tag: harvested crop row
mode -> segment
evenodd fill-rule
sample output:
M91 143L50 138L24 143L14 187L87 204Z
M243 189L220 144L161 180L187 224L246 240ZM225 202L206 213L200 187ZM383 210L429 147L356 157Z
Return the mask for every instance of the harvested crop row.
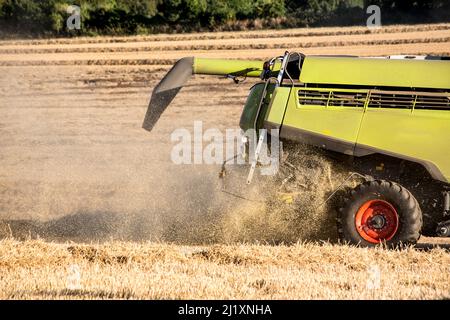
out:
M27 66L50 65L171 65L177 60L183 57L192 55L192 51L188 50L184 51L163 51L155 53L149 52L141 52L89 53L76 53L68 55L64 54L44 54L0 55L0 66ZM382 45L372 46L362 45L306 48L302 47L289 47L288 50L301 52L305 54L326 54L372 56L378 56L404 54L411 55L447 55L450 50L450 42L426 43L420 44L408 43L404 44ZM262 49L258 50L235 50L231 51L217 50L199 50L194 54L198 57L225 58L236 59L267 59L280 54L280 49Z
M307 28L280 30L262 30L235 32L202 33L192 34L172 34L163 34L148 36L110 37L90 37L55 39L31 40L8 40L0 42L0 46L7 45L25 45L29 46L51 44L92 44L99 43L103 44L114 43L124 43L140 41L178 41L201 40L226 39L250 39L269 38L292 37L329 36L335 36L373 34L382 34L446 30L450 30L450 24L426 24L411 26L397 25L389 26L376 30L370 30L366 27L345 27L317 28L313 29Z
M76 50L115 50L120 51L129 50L137 50L134 48L163 48L169 50L174 50L181 47L189 47L197 51L196 47L208 45L213 47L218 46L225 47L229 45L266 45L290 43L298 44L305 43L332 43L337 41L337 36L301 36L294 39L289 37L242 39L224 39L202 40L158 41L139 41L123 43L111 43L105 44L101 43L81 44L67 44L62 47L58 44L47 44L31 46L17 45L6 45L0 46L0 52L8 53L21 52L38 53L40 49L47 53L56 52L76 52ZM375 41L384 41L424 39L429 39L444 38L449 36L448 30L438 30L436 31L406 32L400 32L385 34L380 33L340 36L338 40L341 42L352 41L350 42L366 41L370 40Z
M301 40L302 41L273 43L255 43L235 44L229 43L225 44L221 43L213 44L209 43L180 45L158 46L153 46L145 43L140 46L124 47L98 47L52 48L28 48L0 49L0 54L43 54L47 53L51 54L58 53L101 53L124 52L139 52L170 51L168 50L179 51L225 50L283 49L293 47L311 48L324 47L365 45L368 46L408 44L437 43L450 42L450 37L434 37L428 34L426 38L420 38L413 34L403 39L384 39L380 40L372 39L367 39L344 41L346 40L332 41L323 41L317 42Z

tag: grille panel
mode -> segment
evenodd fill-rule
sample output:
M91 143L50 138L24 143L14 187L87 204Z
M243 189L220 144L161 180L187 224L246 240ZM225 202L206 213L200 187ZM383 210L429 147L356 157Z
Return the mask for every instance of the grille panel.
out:
M379 108L414 109L450 110L450 93L436 93L426 92L404 91L358 90L360 91L325 89L317 89L303 88L298 90L298 97L300 105L314 105L326 107L328 106L339 107L363 107L367 104L367 108Z

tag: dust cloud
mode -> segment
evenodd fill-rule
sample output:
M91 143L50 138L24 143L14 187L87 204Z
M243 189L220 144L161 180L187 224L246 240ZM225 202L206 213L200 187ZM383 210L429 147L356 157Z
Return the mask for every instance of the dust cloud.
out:
M8 217L0 222L0 235L22 238L37 237L52 240L64 241L69 240L82 242L114 240L129 240L138 241L147 240L189 244L230 243L238 242L279 244L307 240L332 240L336 239L335 213L323 202L335 186L329 180L330 164L320 156L310 156L299 161L312 167L298 167L301 174L311 175L305 180L294 180L288 187L280 185L286 176L272 177L256 176L250 187L245 183L248 167L229 166L224 180L218 177L219 167L202 165L193 166L146 166L146 170L153 173L150 179L128 174L126 178L113 177L119 173L109 172L103 173L104 177L98 172L96 176L102 183L92 183L87 175L84 182L80 171L75 180L55 183L40 183L16 187L22 191L5 195L24 202L16 209L30 212L31 219L17 219ZM286 203L286 196L292 200Z
M141 128L150 94L149 90L164 73L164 69L149 70L146 66L126 67L74 66L3 66L1 71L0 124L0 237L41 238L57 241L74 241L83 242L115 240L141 241L145 240L192 244L246 242L290 243L302 240L335 239L334 214L327 205L319 206L335 186L329 177L342 178L340 174L329 174L335 166L316 151L298 153L292 152L289 160L299 169L287 183L282 181L293 172L283 167L277 177L257 177L249 187L245 183L248 167L229 166L224 180L219 179L220 165L175 165L170 160L170 128L189 127L197 119L203 119L205 130L209 127L230 128L235 127L247 90L228 83L219 86L214 79L197 79L203 89L188 84L176 98L150 134ZM221 103L223 107L211 112L211 103ZM188 103L190 110L182 109Z

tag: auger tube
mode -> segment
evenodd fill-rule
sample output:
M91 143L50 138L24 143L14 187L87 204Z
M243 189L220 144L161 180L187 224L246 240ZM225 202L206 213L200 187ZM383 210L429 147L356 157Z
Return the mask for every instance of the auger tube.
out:
M180 90L191 77L194 74L199 74L225 76L228 75L243 77L259 77L263 69L263 65L264 61L258 60L238 60L216 59L204 58L186 57L177 61L174 65L158 84L153 91L145 118L142 127L147 130L151 131L162 114Z

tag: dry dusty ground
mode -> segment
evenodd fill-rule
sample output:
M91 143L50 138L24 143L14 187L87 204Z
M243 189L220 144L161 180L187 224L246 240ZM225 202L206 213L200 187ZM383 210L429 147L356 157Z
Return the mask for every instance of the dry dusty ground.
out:
M277 215L263 215L259 206L241 202L220 192L221 185L217 178L218 166L177 166L170 162L171 147L170 134L176 128L192 128L194 120L202 120L204 128L236 128L243 103L253 79L237 86L224 78L196 76L179 94L151 134L143 130L141 126L152 88L176 59L186 56L265 59L283 53L285 49L302 51L307 54L345 54L366 55L407 54L448 54L450 50L450 24L386 27L374 33L359 27L200 34L3 41L0 45L0 236L21 239L41 238L63 244L28 241L3 240L0 244L0 297L5 298L87 298L350 298L437 298L450 297L448 242L441 241L442 249L430 249L437 240L425 239L421 248L401 251L369 250L329 245L260 246L253 243L290 243L311 238L312 232L298 235L292 231L306 228L304 222L291 229L293 221ZM381 290L365 291L368 263L373 257L382 271ZM76 263L81 273L82 290L66 291L67 268ZM68 250L67 240L82 243L113 241L90 249ZM236 241L244 241L252 244L233 247ZM217 243L222 245L205 247L196 246ZM144 243L140 241L155 241L162 244Z

